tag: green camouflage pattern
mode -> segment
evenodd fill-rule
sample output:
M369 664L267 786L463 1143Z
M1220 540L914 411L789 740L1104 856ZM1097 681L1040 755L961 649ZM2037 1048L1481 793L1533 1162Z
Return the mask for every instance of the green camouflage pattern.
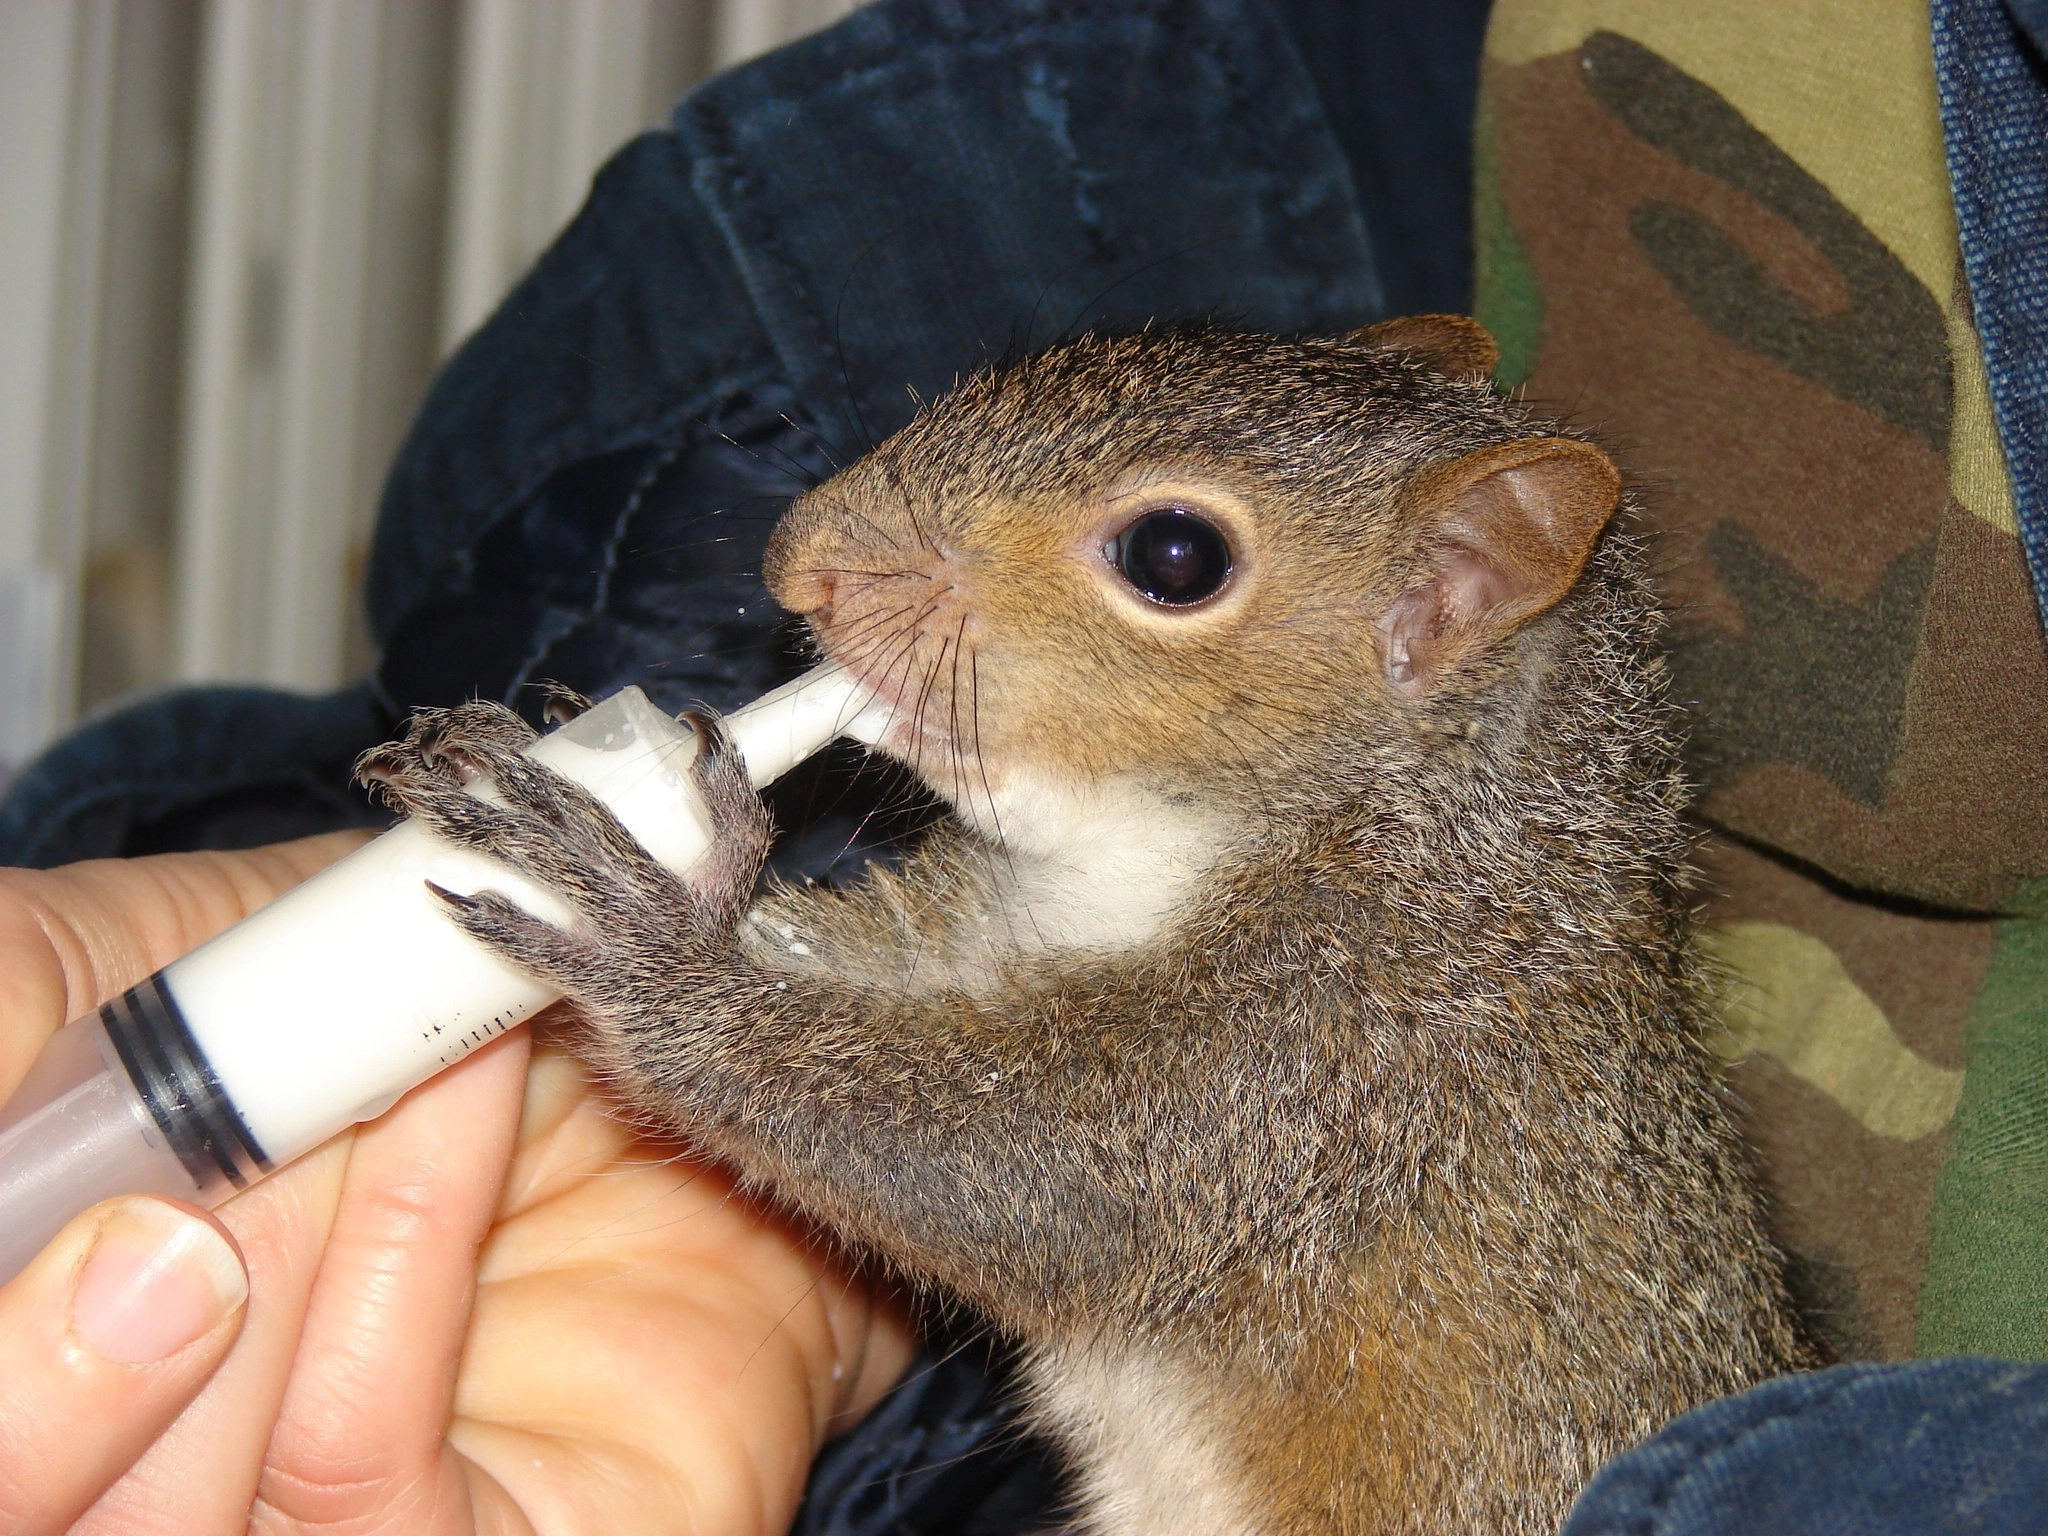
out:
M2024 566L1959 265L1922 5L1838 0L1803 7L1640 0L1498 0L1482 79L1476 200L1477 314L1502 341L1501 381L1599 431L1644 493L1674 614L1674 678L1695 715L1692 759L1708 827L1709 947L1721 967L1726 1051L1815 1317L1846 1356L1979 1352L2048 1360L2048 656Z

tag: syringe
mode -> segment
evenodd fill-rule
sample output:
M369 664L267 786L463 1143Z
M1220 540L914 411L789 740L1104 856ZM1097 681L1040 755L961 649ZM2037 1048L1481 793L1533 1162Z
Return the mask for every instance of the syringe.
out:
M418 825L404 822L53 1037L0 1113L0 1283L13 1276L77 1212L114 1194L155 1193L214 1206L353 1123L375 1118L407 1091L555 1000L555 992L463 933L427 889L427 881L458 893L498 889L540 917L566 918L559 902L500 864L442 841ZM637 688L628 688L537 740L528 754L595 792L656 859L682 873L708 848L712 830L686 770L696 749L694 729L658 711ZM839 735L868 736L887 726L886 714L842 669L826 664L723 718L756 786L764 786Z

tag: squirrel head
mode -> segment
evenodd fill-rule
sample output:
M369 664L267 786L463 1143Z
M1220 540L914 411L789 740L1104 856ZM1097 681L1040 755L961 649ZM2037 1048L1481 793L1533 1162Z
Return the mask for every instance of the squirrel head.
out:
M957 806L1018 781L1137 782L1164 799L1270 805L1273 781L1315 780L1360 742L1437 736L1531 664L1530 638L1572 589L1621 498L1621 477L1598 447L1539 424L1491 388L1492 338L1461 316L1398 319L1337 339L1281 339L1191 326L1080 339L969 379L864 458L797 500L774 532L763 571L776 598L807 621L824 652L853 669L899 711L884 745Z

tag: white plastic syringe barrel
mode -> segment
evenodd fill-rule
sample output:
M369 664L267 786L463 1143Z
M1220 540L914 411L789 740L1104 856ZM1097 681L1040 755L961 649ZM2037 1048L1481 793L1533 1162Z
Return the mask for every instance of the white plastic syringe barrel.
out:
M410 823L398 826L54 1037L0 1117L0 1281L12 1275L76 1212L115 1193L166 1193L212 1205L354 1122L375 1117L405 1092L553 1001L557 994L460 932L426 882L461 893L498 889L541 917L566 918L558 903L499 864L444 843ZM630 687L536 742L529 754L592 790L659 861L681 873L710 843L708 819L686 776L695 735ZM877 723L865 696L839 669L823 666L724 719L756 785L765 785L832 739Z

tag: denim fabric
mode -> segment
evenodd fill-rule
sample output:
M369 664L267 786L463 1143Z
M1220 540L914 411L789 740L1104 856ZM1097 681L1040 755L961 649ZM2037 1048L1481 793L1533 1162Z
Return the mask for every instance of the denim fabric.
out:
M1489 0L1432 0L1428 5L1345 4L1322 0L1281 0L1281 8L1347 161L1352 185L1369 234L1386 310L1393 315L1467 311L1471 308L1473 112Z
M1852 1366L1775 1381L1686 1415L1645 1446L1607 1466L1583 1492L1562 1536L2034 1536L2048 1529L2048 1367L1972 1359L1949 1359L1898 1366Z
M1996 420L2011 475L2022 540L2041 613L2048 622L2048 0L1934 0L1932 8L1935 64L1957 221Z
M904 1536L925 1530L945 1536L1001 1536L1048 1530L1060 1509L1055 1471L1040 1447L1019 1433L1012 1398L990 1386L997 1367L983 1348L964 1343L937 1345L853 1433L827 1446L817 1461L795 1527L796 1536Z
M320 699L254 688L186 689L158 697L83 727L25 768L0 800L0 864L44 867L88 857L245 846L349 826L374 824L381 818L348 780L357 753L389 734L394 723L363 686Z

